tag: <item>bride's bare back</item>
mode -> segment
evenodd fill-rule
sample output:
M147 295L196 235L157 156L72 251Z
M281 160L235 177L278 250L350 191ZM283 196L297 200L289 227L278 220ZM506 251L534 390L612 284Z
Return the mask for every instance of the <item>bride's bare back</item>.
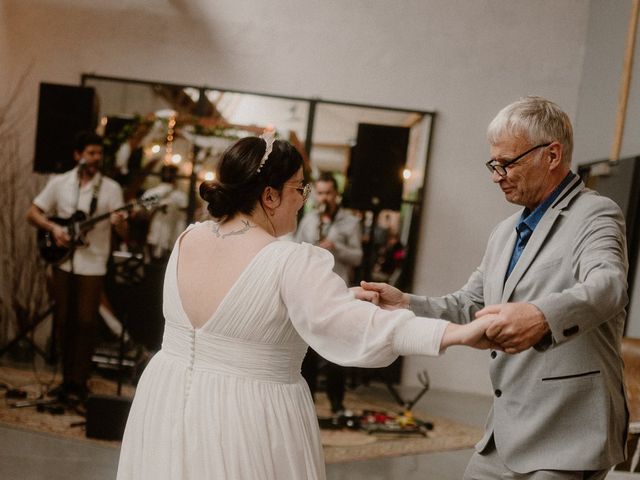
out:
M219 224L209 221L201 224L184 235L180 242L177 271L178 290L184 310L194 328L201 328L214 314L225 297L240 276L258 252L276 239L254 224L250 227L240 221L232 221L224 224L219 229Z

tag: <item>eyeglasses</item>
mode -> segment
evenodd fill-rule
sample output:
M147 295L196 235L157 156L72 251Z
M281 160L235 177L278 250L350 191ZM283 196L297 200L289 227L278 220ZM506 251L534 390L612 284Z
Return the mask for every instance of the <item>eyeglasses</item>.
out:
M306 201L311 191L311 184L307 183L302 186L297 185L293 185L285 183L286 184L283 185L288 187L293 188L299 192L302 196L303 197L303 201Z
M485 164L487 168L491 173L495 172L502 177L505 177L507 174L507 168L522 159L530 153L539 148L550 146L552 142L548 142L550 143L536 145L515 158L511 160L502 163L495 160L490 160Z

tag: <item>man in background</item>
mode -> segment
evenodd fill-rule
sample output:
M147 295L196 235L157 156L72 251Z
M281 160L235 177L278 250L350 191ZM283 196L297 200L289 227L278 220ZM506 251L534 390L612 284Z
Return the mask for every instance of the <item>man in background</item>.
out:
M106 217L106 221L97 223L86 233L81 246L76 245L64 226L49 219L50 215L65 220L81 210L90 218L110 212L124 205L122 188L113 180L102 175L103 146L101 137L92 132L81 132L75 139L73 156L78 165L68 172L53 176L42 191L35 198L27 213L27 220L36 227L49 232L56 244L70 249L70 257L59 265L53 266L52 279L52 294L55 302L54 317L56 341L62 350L63 383L49 393L57 396L60 401L73 403L84 401L89 393L87 384L97 332L99 303L111 248L111 224L118 225L117 229L123 237L126 233L126 224L124 214L116 213Z
M324 248L333 254L335 261L334 270L349 286L352 280L353 269L361 263L363 254L362 249L359 219L347 211L341 208L338 202L338 187L335 178L329 173L322 173L314 185L316 208L303 216L296 233L296 241L305 242ZM343 403L345 391L345 368L327 361L324 368L326 375L326 389L333 413L340 416L345 410ZM314 395L317 388L317 377L320 363L323 361L315 351L309 349L302 366L302 374L308 382L311 391Z
M178 168L173 165L164 165L161 170L161 183L145 192L142 199L156 197L159 201L159 207L155 209L152 215L147 236L147 242L151 259L158 261L166 261L179 235L183 232L186 226L186 212L188 204L188 197L185 192L177 188L177 182Z

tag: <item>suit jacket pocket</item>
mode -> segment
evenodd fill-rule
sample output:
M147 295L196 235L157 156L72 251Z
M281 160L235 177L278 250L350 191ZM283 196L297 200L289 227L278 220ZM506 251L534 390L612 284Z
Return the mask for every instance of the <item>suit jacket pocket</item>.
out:
M594 381L601 376L601 370L591 370L589 371L572 374L554 376L542 377L541 382L548 388L567 388L577 390L590 389L594 386Z

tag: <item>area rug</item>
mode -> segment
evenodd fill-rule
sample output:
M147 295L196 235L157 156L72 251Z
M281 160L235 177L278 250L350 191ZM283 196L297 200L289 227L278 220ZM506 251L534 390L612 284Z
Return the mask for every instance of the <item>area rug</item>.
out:
M321 434L327 463L345 462L384 457L410 455L470 448L481 438L482 433L480 429L418 411L414 411L414 416L420 420L433 423L434 428L428 432L428 436L393 434L368 434L364 432L352 430L322 430ZM38 412L36 407L12 408L11 405L22 400L7 399L0 403L0 423L20 428L42 432L118 448L119 442L90 439L86 437L83 423L85 418L72 411L56 414ZM12 367L0 366L0 382L10 388L18 388L27 392L28 400L34 400L45 392L48 385L55 385L60 381L59 375L44 371L37 372L33 370ZM382 411L399 414L399 406L383 396L380 389L361 387L347 392L344 406L357 413L366 410ZM90 381L90 388L93 393L115 395L117 391L116 381L93 376ZM319 393L316 400L316 408L320 417L330 416L329 405L325 394ZM129 397L133 396L134 388L124 384L122 394Z

